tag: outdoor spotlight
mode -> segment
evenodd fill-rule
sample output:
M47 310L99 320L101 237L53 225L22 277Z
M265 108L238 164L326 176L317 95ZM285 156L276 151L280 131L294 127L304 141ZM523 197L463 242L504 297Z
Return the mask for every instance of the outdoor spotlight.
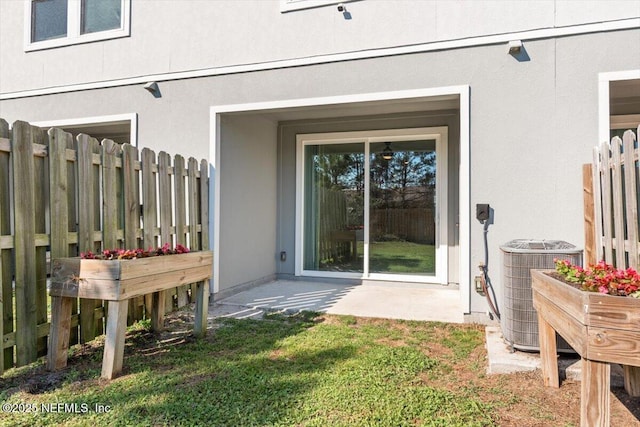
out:
M339 5L338 3L337 10L340 12L345 12L346 10L346 6L345 8L344 4L340 3Z
M155 96L158 94L159 94L159 88L156 82L150 82L144 85L144 89L145 89Z
M509 42L509 48L508 53L511 55L516 55L520 53L521 53L523 45L521 40L515 40Z
M386 146L382 152L382 156L384 160L391 160L393 156L393 151L390 147L390 142L385 142Z

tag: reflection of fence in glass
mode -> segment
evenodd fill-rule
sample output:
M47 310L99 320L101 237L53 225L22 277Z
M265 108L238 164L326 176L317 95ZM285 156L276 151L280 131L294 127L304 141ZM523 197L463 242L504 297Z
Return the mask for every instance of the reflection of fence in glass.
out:
M411 208L407 209L385 209L371 210L370 215L370 233L372 241L397 240L426 244L435 244L435 224L433 210L421 208Z

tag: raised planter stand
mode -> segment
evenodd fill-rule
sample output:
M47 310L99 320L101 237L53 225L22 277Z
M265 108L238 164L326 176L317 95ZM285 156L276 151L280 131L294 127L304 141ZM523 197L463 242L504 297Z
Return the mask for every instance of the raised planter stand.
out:
M541 365L543 378L545 386L559 387L559 381L555 333L559 333L581 356L582 379L581 386L581 427L609 426L610 412L610 362L625 365L625 387L631 395L638 395L640 391L640 375L638 375L640 364L640 300L635 298L613 296L579 290L545 274L551 271L532 270L533 305L538 312Z
M206 334L209 280L211 276L213 255L211 251L202 251L183 254L158 256L132 260L102 260L71 258L53 259L50 291L52 308L51 330L47 359L47 367L50 371L66 367L70 330L72 301L77 298L101 299L108 301L108 308L104 352L101 377L112 380L122 370L128 305L128 299L153 293L152 323L157 330L162 326L163 291L174 287L197 282L194 334L200 338Z

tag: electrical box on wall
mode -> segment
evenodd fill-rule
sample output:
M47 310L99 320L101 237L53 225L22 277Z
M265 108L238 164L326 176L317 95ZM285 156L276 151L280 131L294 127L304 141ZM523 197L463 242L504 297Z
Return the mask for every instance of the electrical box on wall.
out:
M490 214L490 205L488 204L476 204L476 217L479 221L484 222L489 220Z

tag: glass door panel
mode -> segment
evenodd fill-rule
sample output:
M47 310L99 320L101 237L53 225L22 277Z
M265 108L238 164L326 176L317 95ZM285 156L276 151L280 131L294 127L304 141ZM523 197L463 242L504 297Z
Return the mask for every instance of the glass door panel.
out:
M337 272L364 272L364 258L363 249L364 227L364 176L365 146L363 142L357 143L340 143L309 145L304 145L303 224L303 270Z
M416 141L370 142L369 246L369 273L413 275L436 275L436 144L434 140L419 140Z

